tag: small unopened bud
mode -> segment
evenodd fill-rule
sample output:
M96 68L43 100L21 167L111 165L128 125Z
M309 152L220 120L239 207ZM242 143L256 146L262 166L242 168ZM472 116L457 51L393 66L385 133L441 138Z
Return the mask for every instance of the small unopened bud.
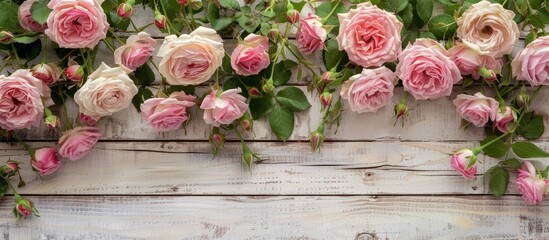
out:
M278 26L277 26L273 24L273 26L269 31L269 37L274 41L278 39L279 33Z
M13 212L16 216L17 218L24 217L31 215L34 212L36 216L36 210L35 210L32 202L24 198L17 194L15 196L15 200L16 204L13 210Z
M156 12L155 15L154 22L156 26L160 29L165 29L166 21L166 17L159 12Z
M225 136L223 134L217 133L212 133L210 136L209 141L212 146L213 150L214 150L214 154L218 154L217 153L223 146L225 140ZM212 132L216 132L215 130Z
M331 77L332 73L329 71L327 71L322 75L321 80L321 81L325 82L327 84L331 83L332 81L333 83L333 79Z
M265 93L273 93L275 89L275 87L272 80L267 81L265 84L264 84L262 88Z
M246 131L252 131L253 129L253 123L254 125L253 119L250 113L248 112L246 112L242 118L241 123L242 128Z
M483 78L486 81L490 83L495 82L497 79L497 75L494 71L483 67L479 67L479 73Z
M527 110L531 103L531 99L529 94L526 92L526 88L524 87L522 88L521 89L520 93L516 98L516 102L519 108L521 109L526 108Z
M320 132L318 130L312 133L311 132L310 140L310 144L313 152L314 151L319 150L324 140L324 134Z
M57 127L59 122L59 118L58 117L54 115L50 115L45 118L45 123L48 128L53 129Z
M0 34L0 43L4 44L8 44L11 43L12 37L13 39L13 35L10 32L6 31L1 31Z
M198 10L202 8L203 6L202 0L191 0L191 5L193 10Z
M129 17L130 17L133 12L133 6L127 3L121 3L118 7L117 13L120 18L125 19Z
M0 166L0 173L1 173L8 177L15 176L19 170L19 165L18 167L19 162L11 160L8 160L4 165Z
M75 64L76 65L71 65L66 68L65 72L66 78L76 83L81 81L83 77L84 73L82 66Z
M249 89L248 92L251 97L260 97L261 95L261 94L260 90L255 87L253 87Z
M184 7L185 6L189 3L189 0L177 0L180 5Z
M298 22L300 18L300 12L294 9L289 9L286 14L287 20L288 22L293 24L294 23Z
M333 99L333 95L330 93L326 91L320 95L320 99L322 104L324 108L328 107L331 103Z
M396 122L399 120L397 119L402 119L402 123L404 126L404 118L409 114L409 110L407 106L405 101L401 101L401 102L395 105L394 110L394 115L395 121L394 125L396 125Z

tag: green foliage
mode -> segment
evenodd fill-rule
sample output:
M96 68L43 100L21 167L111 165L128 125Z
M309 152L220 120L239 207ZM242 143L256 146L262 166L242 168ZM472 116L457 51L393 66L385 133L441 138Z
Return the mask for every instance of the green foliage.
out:
M249 106L251 114L253 119L259 119L266 115L266 114L270 112L275 105L275 101L273 97L271 96L267 96L263 97L253 98L250 101Z
M49 1L50 0L39 0L32 4L32 5L30 10L32 18L37 22L41 24L45 24L47 20L49 15L52 11L52 9L48 8L47 5Z
M141 85L148 85L154 82L155 78L155 75L151 68L146 63L140 67L136 69L132 77L134 78L132 78L136 84Z
M491 169L491 171L489 171L490 179L489 186L490 192L496 196L500 196L506 193L509 181L509 173L505 168L501 167L496 167Z
M290 60L284 60L274 65L275 70L274 68L273 84L276 86L280 86L285 84L291 79L292 73L291 69L297 65L296 63Z
M425 22L429 22L433 12L433 0L417 0L417 5L416 10L417 12L419 17Z
M513 151L515 155L521 158L542 158L549 157L549 153L546 152L535 145L533 143L521 141L522 142L515 142L512 146Z
M326 42L326 46L324 51L323 52L323 57L325 65L327 70L329 70L335 67L343 65L349 62L348 56L347 56L346 52L342 51L339 51L339 47L338 43L336 39L331 39L327 41Z
M501 139L499 139L484 148L483 151L486 155L491 156L489 157L499 158L503 156L508 152L509 148ZM481 145L485 145L487 143L492 141L498 137L499 136L489 136L481 142L480 141Z
M294 114L290 110L283 106L279 106L274 108L271 112L269 118L269 124L271 129L278 139L285 141L290 137L293 131L294 127Z
M430 32L434 34L439 40L451 39L457 29L457 24L452 16L447 14L441 14L434 17L429 21L428 26Z
M296 87L291 86L285 88L277 93L276 98L277 102L289 110L293 112L298 112L303 111L307 109L311 106L302 90Z
M132 102L138 112L141 112L140 107L141 104L146 100L153 97L153 93L145 86L142 86L138 88L138 93L133 97Z
M20 30L20 28L18 20L18 10L19 6L15 3L10 0L0 0L0 9L2 9L2 13L0 15L0 30L5 30L11 32L16 32Z
M543 135L544 131L544 126L543 117L542 115L538 115L533 112L527 112L522 118L516 131L521 136L529 140L532 140L537 139Z

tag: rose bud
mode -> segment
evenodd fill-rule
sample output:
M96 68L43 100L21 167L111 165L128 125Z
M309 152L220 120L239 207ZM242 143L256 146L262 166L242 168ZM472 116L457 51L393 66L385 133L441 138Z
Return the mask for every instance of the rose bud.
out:
M166 21L166 17L159 12L156 12L154 19L154 22L156 26L160 29L165 29Z
M60 78L61 74L61 68L55 64L53 63L49 63L51 64L38 64L34 66L31 70L33 76L39 79L43 82L49 85L53 84L54 83Z
M252 131L253 129L253 125L254 123L250 113L248 112L246 112L242 118L241 123L242 128L246 131Z
M28 200L23 198L19 195L16 195L15 200L16 200L16 204L13 211L17 218L29 216L33 211L33 206L32 202Z
M1 31L0 34L0 43L4 44L8 44L11 43L11 38L12 40L13 36L10 32L5 31Z
M524 200L529 204L538 204L542 202L543 196L549 193L549 186L548 188L549 181L539 176L534 166L528 161L523 161L521 167L518 171L518 175L516 181L517 190L521 193Z
M225 135L219 133L218 127L213 129L212 133L209 138L209 142L211 145L214 151L214 157L218 152L223 146L225 139Z
M53 129L57 127L59 122L59 118L58 117L54 115L49 115L51 116L46 116L45 121L46 126L48 126L48 128Z
M492 70L482 67L480 67L479 70L479 75L481 75L486 82L491 83L497 81L497 74Z
M125 19L131 16L133 12L133 10L132 5L131 5L127 3L121 3L118 7L117 13L120 18Z
M95 117L90 116L80 113L79 116L80 122L89 126L92 126L97 124L98 119L94 118Z
M289 9L286 14L287 20L288 22L293 24L294 23L298 22L300 18L300 14L299 11L296 10L292 8L293 9Z
M185 6L189 3L189 0L177 0L180 5L184 7Z
M526 88L523 86L519 95L517 96L515 101L520 109L529 107L531 102L530 97L530 95L526 92Z
M202 8L203 6L202 0L191 0L191 5L193 10L198 10Z
M310 144L313 152L314 151L319 150L324 140L324 138L323 131L320 131L318 130L312 133L311 132L310 140Z
M268 80L263 86L262 88L265 93L273 93L275 89L275 87L272 80Z
M472 150L468 149L462 149L457 152L451 157L451 161L450 163L451 167L460 173L465 179L470 180L473 178L477 171L477 166L475 165L477 157L475 153Z
M402 101L394 106L394 113L393 118L395 118L394 126L397 123L398 119L402 119L402 126L404 126L404 118L406 118L407 117L409 113L409 109L407 106L406 101Z
M496 126L498 130L504 133L507 133L510 129L514 127L514 122L516 121L517 117L516 113L508 106L507 106L503 109L499 109L496 116Z
M55 148L43 148L36 150L34 157L31 163L34 170L38 171L42 175L48 175L54 172L61 166L61 162L59 159Z
M328 107L331 103L333 99L333 95L330 93L326 91L322 94L320 95L320 99L322 104L324 108Z
M1 173L8 177L15 176L19 170L19 165L18 167L19 162L11 160L8 160L4 165L0 166L0 173Z
M269 36L272 41L276 41L279 35L279 31L277 26L273 24L273 26L269 31Z
M252 97L260 97L261 95L261 93L258 88L254 87L251 87L248 91L249 95Z
M328 71L327 71L322 75L321 80L322 81L326 83L327 84L329 84L335 80L330 77L333 75L332 72Z
M84 72L82 66L75 64L76 65L71 65L66 68L65 71L66 78L74 82L80 82L84 74Z

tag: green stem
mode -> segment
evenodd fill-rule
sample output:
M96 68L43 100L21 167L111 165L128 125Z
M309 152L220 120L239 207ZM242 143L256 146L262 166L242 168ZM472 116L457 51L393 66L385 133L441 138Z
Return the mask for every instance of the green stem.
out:
M102 40L109 49L114 53L115 51L114 47L106 40L104 39Z
M9 55L5 60L1 67L0 68L0 73L2 72L7 65L10 59L11 59L11 55Z
M47 61L47 39L46 35L44 35L44 39L42 43L43 43L42 50L43 54L43 58L42 63L46 63Z
M12 132L13 135L16 140L22 145L32 158L34 158L35 150L34 148L33 148L22 140L15 132Z
M11 182L10 179L4 176L1 176L4 180L7 184L8 182L9 187L11 188L15 198L15 196L19 196L20 199L20 195L17 193L16 189Z
M65 129L66 130L72 129L72 125L68 115L68 112L64 96L64 94L59 85L58 90L59 88L59 94L61 97L63 104L64 116L66 124Z
M514 128L513 131L509 131L506 133L501 135L487 143L473 149L474 156L475 155L476 155L482 151L485 148L503 138L508 135L512 132L514 132Z
M17 51L13 43L9 44L11 45L13 53L14 54L17 61L19 65L19 68L23 68L23 65L17 53Z
M123 42L114 31L113 29L109 27L108 29L111 34L116 38L114 39L117 39L119 43L123 45L124 44L124 40Z

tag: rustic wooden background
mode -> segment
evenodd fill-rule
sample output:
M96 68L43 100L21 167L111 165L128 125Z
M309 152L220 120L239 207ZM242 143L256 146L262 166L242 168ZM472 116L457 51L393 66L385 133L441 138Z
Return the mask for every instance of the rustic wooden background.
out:
M196 117L189 127L186 136L183 130L165 133L157 133L144 123L135 109L131 107L99 122L104 135L89 157L76 162L64 161L61 169L42 180L30 171L27 163L23 167L27 186L18 191L34 200L42 215L18 221L12 217L13 197L9 196L0 199L0 238L7 239L433 239L470 239L487 238L510 239L549 239L549 202L534 207L526 205L512 183L506 196L497 198L490 195L487 180L482 173L498 161L485 157L479 157L479 174L471 181L467 181L449 167L449 153L462 147L475 146L483 137L483 131L473 128L463 130L459 128L460 120L451 101L461 90L456 85L453 96L432 101L410 102L412 111L403 128L392 125L392 104L372 114L358 114L348 111L343 113L341 126L337 135L332 134L334 129L327 130L327 139L320 153L309 151L308 136L318 125L320 118L318 100L311 98L313 108L298 115L293 136L285 143L278 141L264 121L257 121L250 147L261 154L265 161L254 166L251 175L240 161L240 145L232 135L219 157L213 158L208 140L209 130L200 119L202 113L194 108L193 113ZM35 147L54 146L58 131L40 128L19 133ZM0 161L14 159L28 162L28 155L16 145L0 143ZM548 90L544 90L535 104L548 123ZM136 8L137 23L142 26L152 21L153 13ZM101 48L101 59L113 65L112 54L106 48ZM549 132L537 142L543 149L549 149ZM304 88L308 78L306 73L303 79L294 79L289 83ZM320 54L309 58L318 63L318 71L323 72ZM402 88L396 88L394 102L402 96ZM162 35L153 28L149 28L161 43ZM225 40L229 50L235 45L235 40ZM70 104L69 111L77 113L76 105Z

